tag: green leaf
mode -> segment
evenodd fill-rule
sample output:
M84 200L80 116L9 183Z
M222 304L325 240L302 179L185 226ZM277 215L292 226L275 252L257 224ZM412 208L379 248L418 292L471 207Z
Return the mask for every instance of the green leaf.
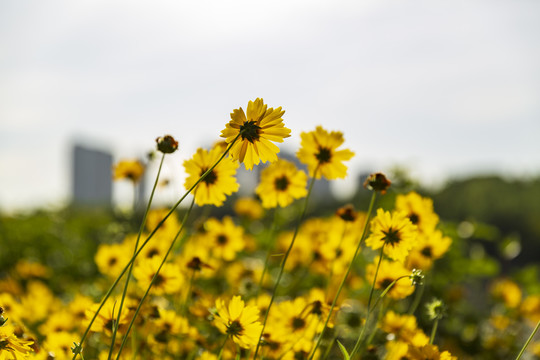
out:
M344 360L350 360L350 356L347 351L345 347L337 340L337 343L344 357Z

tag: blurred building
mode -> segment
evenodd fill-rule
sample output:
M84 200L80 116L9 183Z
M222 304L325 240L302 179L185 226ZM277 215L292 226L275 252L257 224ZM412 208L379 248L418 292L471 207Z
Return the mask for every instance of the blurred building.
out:
M113 163L112 155L104 151L92 149L79 145L75 145L73 149L72 166L72 202L76 205L105 206L110 206L112 203L112 180L111 171Z

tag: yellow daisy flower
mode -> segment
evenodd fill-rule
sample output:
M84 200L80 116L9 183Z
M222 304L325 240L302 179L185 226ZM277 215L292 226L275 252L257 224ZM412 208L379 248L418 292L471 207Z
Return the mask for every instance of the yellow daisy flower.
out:
M410 269L417 269L428 270L432 265L434 260L438 259L444 255L448 250L452 242L451 238L443 235L440 230L432 230L428 232L419 232L414 246L407 260L407 267Z
M127 248L124 244L100 244L94 258L96 264L100 272L105 275L113 278L118 276L130 260L131 256Z
M115 299L109 299L102 308L96 318L91 327L92 331L111 335L113 326L117 319L120 300L119 298ZM127 326L129 318L128 314L129 312L125 307L122 311L118 324L118 331L123 332ZM95 304L86 310L86 317L85 326L87 326L101 304Z
M396 198L396 202L395 207L396 211L403 211L407 213L407 216L412 223L417 226L419 232L432 232L439 222L439 218L433 209L433 201L429 198L420 196L420 195L413 191L405 195L398 195Z
M234 205L234 212L241 217L247 218L251 220L257 220L262 218L264 214L264 210L260 202L256 199L249 197L244 197L237 199Z
M519 286L514 281L507 279L497 279L491 287L491 292L494 297L503 301L507 307L512 308L517 308L522 302L522 292Z
M322 176L329 180L341 178L345 178L347 174L347 168L343 163L343 161L349 160L354 156L354 152L347 149L339 150L336 149L344 143L343 133L334 131L328 132L320 126L317 126L315 131L301 133L301 147L297 154L298 159L303 163L307 165L308 169L309 175L318 179Z
M205 225L207 244L210 248L214 257L228 261L234 260L236 254L244 249L245 245L243 228L235 225L231 217L227 216L221 221L214 218L208 219Z
M152 292L157 295L168 294L172 294L178 292L182 287L184 281L180 271L180 266L170 263L165 263L160 270L152 287ZM134 268L133 273L138 282L139 286L143 289L147 289L156 273L162 261L159 257L153 257L149 259L145 259Z
M215 304L216 308L216 314L214 320L214 325L223 333L231 337L233 341L242 347L247 349L252 347L258 343L260 334L262 330L262 325L259 321L259 309L255 306L250 305L246 306L240 296L234 296L227 306L223 299L217 299Z
M378 208L376 217L371 221L370 226L371 234L366 240L366 245L375 250L381 248L384 244L384 253L389 257L402 263L413 246L417 236L417 227L411 223L405 212L395 212L391 213Z
M235 177L238 164L226 157L198 184L194 191L195 203L200 206L208 204L218 206L222 206L227 196L239 190L239 186ZM199 180L201 176L217 162L224 152L219 147L215 147L209 151L199 148L194 155L192 159L184 161L184 167L188 176L185 181L184 185L187 191Z
M264 208L273 208L278 206L285 207L292 203L296 199L304 198L307 194L306 184L307 186L307 176L304 171L298 170L293 163L283 159L279 159L276 163L272 164L261 172L261 181L255 190L261 199Z
M138 160L134 159L135 160L123 160L116 164L113 171L113 179L116 180L128 179L135 183L139 181L142 176L143 176L145 169L144 165Z
M21 340L14 333L14 327L8 324L4 324L3 326L0 326L0 358L10 359L13 358L13 359L26 358L28 354L32 351L31 345L33 344L33 341ZM7 354L11 354L10 358Z
M382 260L380 266L374 288L384 290L396 280L401 277L407 276L411 274L400 262ZM408 296L414 292L414 287L408 279L402 278L394 284L386 295L394 299L402 299ZM366 279L372 284L375 276L376 268L376 263L367 264L366 275Z
M251 170L253 167L261 162L273 162L277 161L277 153L281 150L272 142L283 142L283 139L290 136L291 130L284 127L282 116L285 112L279 107L275 109L267 107L262 98L258 98L254 101L249 101L246 114L241 107L232 111L231 116L231 120L221 132L221 137L225 138L228 145L240 134L241 134L230 150L231 158L245 164L246 169Z

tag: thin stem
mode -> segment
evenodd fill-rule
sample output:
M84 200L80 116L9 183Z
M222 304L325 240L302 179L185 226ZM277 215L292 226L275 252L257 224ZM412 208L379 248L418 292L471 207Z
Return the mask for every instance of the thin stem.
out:
M229 335L227 335L222 345L221 345L217 360L221 360L222 358L224 348L229 337Z
M133 255L135 255L139 244L140 238L146 224L146 219L151 206L160 175L165 156L165 153L162 153L157 175L151 192L150 196L139 230L133 251ZM116 337L117 332L120 320L121 312L122 311L130 280L133 267L133 262L129 267L119 307L119 311L117 317L115 325L116 325L113 330L111 344L108 356L108 360L111 359ZM136 191L134 193L133 212L135 215L136 209ZM134 184L134 190L136 187Z
M439 320L437 317L434 321L434 322L430 338L430 340L429 344L432 345L434 341L434 340L437 330Z
M279 284L285 268L285 264L292 249L299 230L301 224L305 216L309 199L312 192L313 187L319 167L317 167L311 180L302 211L302 212L296 227L290 244L282 260L279 273L275 284L273 290L271 298L264 317L263 326L259 335L257 344L253 359L256 359L261 344L260 339L264 332L270 310L275 298Z
M423 284L419 284L419 287L417 287L415 293L415 297L408 312L409 315L413 315L420 303L422 296L423 295L425 286ZM426 281L425 279L424 282Z
M540 322L539 320L535 328L531 334L522 348L516 359L517 360L519 360L523 354L525 350L529 344L532 340L538 330L540 326Z
M380 265L382 261L384 248L386 243L385 242L381 248L380 255L373 281L368 301L366 318L360 334L354 347L350 355L351 358L354 358L355 354L359 351L365 332L366 328L367 328L372 309L371 307L371 303L373 296L375 286L377 277L379 271Z
M145 293L141 299L137 308L131 320L124 336L116 358L116 360L120 359L120 355L126 343L131 329L145 300L148 295L158 276L161 269L165 263L174 246L176 242L183 230L186 222L190 214L194 204L194 197L191 204L182 221L180 228L168 249L162 261L152 279Z
M105 303L120 280L127 270L135 260L144 247L150 240L162 225L176 209L181 203L198 185L202 181L207 177L226 155L242 133L241 131L230 144L222 155L213 166L208 169L192 186L189 190L187 190L184 194L157 225L137 251L136 255L132 257L121 273L116 279L111 287L107 292L96 312L87 327L81 339L81 340L73 350L74 355L72 360L75 360L82 350L82 345L88 334L92 325L99 314Z
M376 198L376 192L373 192L372 194L365 221L362 234L358 243L354 254L350 262L346 272L338 288L338 290L334 298L330 309L323 328L309 359L313 359L314 355L322 340L324 333L328 326L328 324L333 312L340 294L349 275L353 265L360 250L363 241L367 233L367 229Z

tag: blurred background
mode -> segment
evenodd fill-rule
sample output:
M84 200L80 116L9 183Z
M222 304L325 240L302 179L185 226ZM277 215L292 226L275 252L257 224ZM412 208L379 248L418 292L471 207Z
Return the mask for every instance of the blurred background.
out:
M325 1L208 1L186 2L101 1L3 2L0 6L0 207L3 212L69 204L73 196L73 159L76 146L109 154L114 163L122 158L144 158L158 135L171 134L179 140L181 151L168 160L165 171L171 179L170 197L176 197L182 188L184 176L181 164L200 146L210 146L218 137L233 110L260 96L272 107L283 106L285 124L293 131L281 148L292 153L298 149L300 132L313 130L316 125L345 132L346 146L357 154L350 163L350 178L330 185L344 198L354 192L356 175L374 170L387 170L398 164L426 186L441 188L448 179L488 174L517 179L531 179L540 173L540 24L537 20L540 4L535 1L497 1L485 0L442 2L418 1ZM118 183L111 194L117 203L130 202L131 191Z

